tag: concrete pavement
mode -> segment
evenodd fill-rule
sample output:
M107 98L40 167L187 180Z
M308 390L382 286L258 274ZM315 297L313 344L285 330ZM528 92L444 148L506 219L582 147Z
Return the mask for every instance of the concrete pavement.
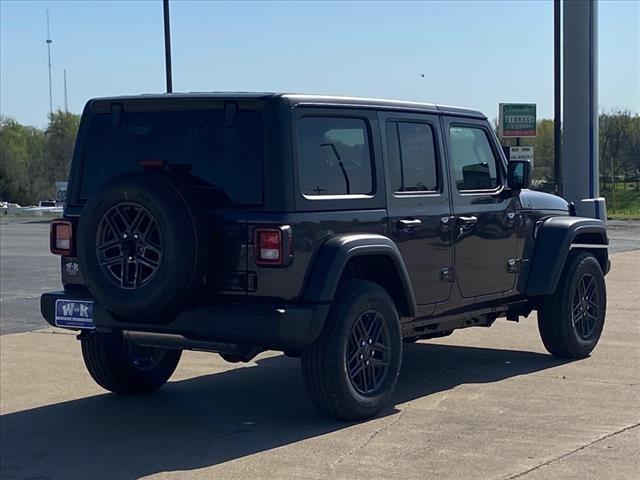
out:
M259 356L255 362L239 366L225 363L217 355L187 352L171 382L156 394L143 397L119 397L104 392L92 382L84 369L75 335L50 329L0 336L0 465L2 478L186 478L423 479L427 478L546 479L640 479L640 321L638 314L640 251L612 255L612 272L606 277L609 295L607 321L601 342L590 358L574 362L558 361L544 352L533 315L517 324L500 320L491 328L473 328L457 332L450 337L407 346L394 404L378 419L358 424L334 422L318 415L304 392L298 361L270 353Z

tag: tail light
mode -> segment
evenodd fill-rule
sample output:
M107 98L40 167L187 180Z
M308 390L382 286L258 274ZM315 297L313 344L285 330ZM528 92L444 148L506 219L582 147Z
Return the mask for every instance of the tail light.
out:
M50 249L53 254L64 256L71 255L73 247L73 230L71 222L66 220L53 220L50 225Z
M289 264L293 254L292 247L292 239L291 228L288 226L281 226L277 228L257 228L255 231L255 262L257 265L274 266L284 266Z

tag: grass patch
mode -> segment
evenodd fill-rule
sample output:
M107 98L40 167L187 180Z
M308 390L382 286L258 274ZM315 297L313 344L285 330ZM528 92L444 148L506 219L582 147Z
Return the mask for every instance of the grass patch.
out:
M601 194L606 200L608 217L618 219L640 219L640 191L636 191L635 186L627 184L627 189L624 189L624 184L620 183L616 185L615 198L615 204L613 194L609 184L601 190Z

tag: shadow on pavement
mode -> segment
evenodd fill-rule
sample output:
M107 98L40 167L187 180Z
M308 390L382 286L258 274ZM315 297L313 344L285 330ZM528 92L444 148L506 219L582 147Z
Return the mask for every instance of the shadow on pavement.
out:
M281 356L259 360L258 365L171 383L155 394L142 397L122 397L106 394L45 406L0 417L0 463L3 477L88 478L135 478L160 472L197 469L218 464L345 428L352 424L329 420L317 413L304 391L298 360ZM493 382L554 367L563 363L550 356L529 352L442 345L415 344L406 346L402 371L393 401L394 405L449 389L461 384ZM395 415L398 411L391 407L383 415Z

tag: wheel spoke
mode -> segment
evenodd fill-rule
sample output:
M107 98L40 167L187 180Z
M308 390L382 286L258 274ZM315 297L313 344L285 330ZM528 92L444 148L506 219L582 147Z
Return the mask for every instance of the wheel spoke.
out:
M121 254L115 257L99 262L99 265L103 267L107 267L115 265L123 261L124 260L124 256L121 252Z
M582 304L578 303L577 304L573 306L573 314L574 318L579 317L581 313L580 309Z
M146 258L142 256L138 256L137 258L136 256L136 264L140 263L141 264L145 266L154 270L158 268L159 264L157 261Z
M372 343L372 348L374 351L389 352L390 352L391 348L381 343L374 343L373 345Z
M371 361L371 365L378 367L385 367L389 365L389 362L387 361L382 360L374 358L373 358L369 361Z
M135 217L134 216L134 220L130 222L129 228L132 233L136 231L141 221L146 215L142 209L138 210Z
M106 242L103 242L98 245L97 248L101 253L104 253L104 251L116 245L120 245L120 239L116 237Z
M376 316L374 322L375 322L372 326L369 332L369 337L372 341L377 343L379 340L383 330L384 326L383 322Z
M352 361L357 361L359 358L359 351L356 346L356 348L353 351L349 356L347 360L347 365L350 365L354 362Z
M582 277L579 281L577 287L579 299L580 301L584 296L584 277Z
M368 331L362 320L362 318L361 318L356 322L355 326L359 335L359 338L364 339L368 338Z

